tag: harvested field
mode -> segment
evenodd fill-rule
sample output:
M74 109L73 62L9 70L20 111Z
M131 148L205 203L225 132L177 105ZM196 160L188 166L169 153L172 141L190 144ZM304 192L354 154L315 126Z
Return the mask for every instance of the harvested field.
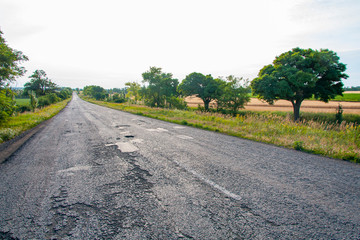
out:
M341 104L345 113L352 114L360 114L360 102L350 102L330 101L329 103L325 103L320 101L305 100L301 106L301 112L322 112L335 113L337 108L339 104ZM256 98L251 98L251 100L245 107L246 110L259 111L286 111L291 112L293 111L292 104L288 101L284 100L280 100L276 101L274 105L271 105ZM203 103L201 99L196 97L191 96L184 99L190 107L197 107L198 105L203 106ZM216 102L212 102L209 107L216 107Z

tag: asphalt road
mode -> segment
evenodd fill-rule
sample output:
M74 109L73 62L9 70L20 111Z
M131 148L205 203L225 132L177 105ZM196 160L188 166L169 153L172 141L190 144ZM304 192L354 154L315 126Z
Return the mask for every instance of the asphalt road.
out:
M177 125L109 109L82 101L75 95L67 108L51 120L49 124L33 137L10 158L0 166L0 239L196 239L360 239L360 165L312 155L184 126Z

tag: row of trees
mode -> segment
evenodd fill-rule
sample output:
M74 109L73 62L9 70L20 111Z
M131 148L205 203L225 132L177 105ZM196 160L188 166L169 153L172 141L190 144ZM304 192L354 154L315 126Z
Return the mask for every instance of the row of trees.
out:
M214 100L217 104L217 109L228 109L234 114L250 100L249 94L250 92L249 81L242 78L238 78L233 76L229 76L224 79L220 78L215 79L210 75L205 75L196 72L189 74L180 84L177 79L173 78L173 74L163 72L161 68L154 67L150 67L150 69L142 74L143 80L143 86L135 82L130 82L126 83L126 87L123 91L122 97L128 101L136 102L141 101L147 105L153 107L185 109L186 105L183 97L195 95L202 99L204 103L204 109L208 112L210 102ZM117 97L116 93L112 95L102 87L98 86L86 86L83 91L83 94L99 100L105 99L116 102Z
M210 75L194 72L186 76L181 83L170 73L163 72L161 68L152 67L147 71L142 74L143 80L143 86L135 82L127 82L122 97L134 102L138 102L140 100L147 105L153 107L177 108L181 109L187 107L183 97L195 95L203 100L204 108L207 112L211 102L216 102L217 110L221 110L225 109L234 114L250 100L249 94L252 90L253 95L271 104L280 99L288 100L292 103L294 112L294 120L297 121L300 116L300 107L302 102L306 99L314 97L322 101L327 102L337 95L341 95L344 90L342 80L349 77L344 73L347 66L339 61L339 58L335 52L325 49L318 50L295 48L290 51L286 52L275 58L272 64L263 67L259 72L258 77L253 80L250 84L247 79L235 77L231 75L225 78L214 78ZM84 93L97 99L104 99L113 100L103 88L96 86L89 86L84 89Z
M244 106L250 99L249 92L250 94L249 81L241 77L235 77L231 75L225 78L214 78L210 75L205 75L201 73L194 72L186 76L181 83L176 79L174 79L170 73L163 73L161 69L162 68L150 67L150 70L142 74L144 86L140 88L138 87L133 90L129 87L129 91L133 97L138 95L144 100L147 105L154 107L185 108L186 104L183 99L183 97L195 95L203 101L205 111L209 111L210 102L215 101L217 105L217 110L224 109L230 110L231 113L236 114L239 108L243 108ZM134 83L127 83L128 86L136 84Z
M148 85L142 87L139 95L143 95L150 106L155 106L162 107L166 103L171 103L173 97L195 95L203 100L205 109L208 110L211 101L216 101L218 109L228 109L234 114L250 100L249 93L252 90L253 95L271 104L280 99L289 101L293 104L294 121L298 120L300 116L300 108L303 101L313 97L321 101L326 102L338 95L342 95L344 89L342 80L349 78L345 73L346 65L340 62L340 59L335 52L327 49L316 50L308 49L295 48L290 51L286 52L275 58L272 64L263 67L259 72L258 77L254 79L249 88L249 81L239 77L229 76L225 79L219 78L215 79L210 75L204 75L200 73L190 73L178 86L178 81L172 78L171 74L162 73L160 68L153 67L147 72L143 73L143 82ZM147 94L140 94L146 92Z
M97 100L105 100L110 102L121 103L125 102L126 101L126 97L127 89L125 88L121 89L119 88L115 88L107 90L102 87L93 85L89 86L85 86L83 90L83 94Z

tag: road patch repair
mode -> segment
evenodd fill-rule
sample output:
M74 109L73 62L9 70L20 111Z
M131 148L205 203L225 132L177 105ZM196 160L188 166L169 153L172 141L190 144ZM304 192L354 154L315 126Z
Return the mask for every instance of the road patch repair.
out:
M139 150L139 148L138 148L131 143L129 142L118 142L114 144L107 144L104 146L112 146L116 145L121 152L134 152Z
M181 139L188 140L192 139L194 138L189 136L183 135L177 135L177 137Z
M154 132L168 132L168 130L163 128L157 128L155 129L146 129L147 131Z

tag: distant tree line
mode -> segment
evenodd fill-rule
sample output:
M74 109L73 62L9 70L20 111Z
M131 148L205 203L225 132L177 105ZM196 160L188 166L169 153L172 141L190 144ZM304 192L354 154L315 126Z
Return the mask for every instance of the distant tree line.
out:
M121 103L125 102L126 100L127 89L125 88L121 88L123 89L117 88L109 89L107 90L102 87L93 85L89 86L85 86L82 92L84 95L93 98L97 100L105 100L110 102Z
M236 115L239 108L243 108L250 99L249 92L250 94L249 82L247 79L239 78L233 76L229 76L224 79L219 77L215 79L210 75L206 75L194 72L190 74L180 83L177 79L173 78L173 74L163 72L161 68L154 67L150 67L150 69L142 74L143 80L143 86L136 82L127 82L125 89L119 89L116 93L115 89L107 90L99 86L88 86L84 87L83 94L98 100L105 100L115 102L123 102L128 101L132 103L142 103L151 107L168 108L185 109L187 106L184 97L194 95L202 99L205 112L210 110L209 104L213 100L217 105L216 111L222 111L227 110Z
M345 86L344 91L360 91L360 86L354 86L350 87L346 87Z

